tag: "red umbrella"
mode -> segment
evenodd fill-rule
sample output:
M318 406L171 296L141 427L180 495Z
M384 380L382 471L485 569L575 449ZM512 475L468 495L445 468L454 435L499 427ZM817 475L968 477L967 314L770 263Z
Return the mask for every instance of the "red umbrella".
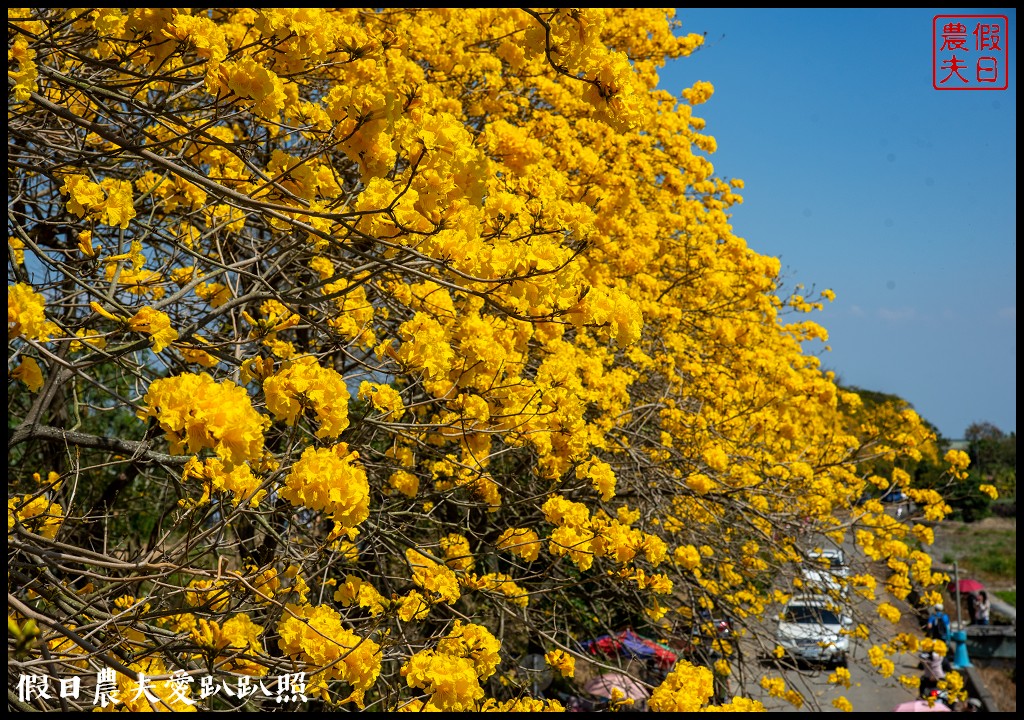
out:
M963 578L956 582L950 582L947 586L947 590L951 593L955 593L958 587L961 593L971 593L986 589L985 585L979 581L971 578Z
M950 708L940 701L936 700L934 704L930 706L928 702L924 700L914 700L899 704L892 710L895 712L951 712Z

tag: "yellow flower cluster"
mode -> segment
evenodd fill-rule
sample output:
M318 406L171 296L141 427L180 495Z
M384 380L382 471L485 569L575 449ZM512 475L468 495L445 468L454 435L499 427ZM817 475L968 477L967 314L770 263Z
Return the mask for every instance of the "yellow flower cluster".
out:
M997 488L993 485L989 484L981 484L978 489L982 493L988 496L990 499L995 500L999 497Z
M381 670L381 648L371 639L361 637L342 626L340 614L326 605L314 606L288 604L284 617L277 627L280 649L286 655L305 664L317 675L326 681L339 680L352 687L352 693L340 703L355 702L358 707L363 708L365 692L374 684ZM325 690L324 699L329 700Z
M11 67L16 65L18 69L8 69L8 78L14 81L12 90L16 102L26 102L29 98L31 92L35 90L38 78L38 68L35 62L36 52L30 48L26 37L20 35L10 47L8 53L8 62Z
M623 291L616 288L596 288L591 290L569 315L575 324L593 326L599 329L602 334L612 339L622 348L634 343L639 339L643 323L643 316L638 304Z
M970 458L968 454L961 450L950 449L943 458L950 468L950 473L959 479L966 479L968 475L966 471L970 463Z
M98 223L126 229L130 221L135 218L136 212L133 203L133 195L131 182L109 178L104 179L98 184L93 182L84 174L71 174L65 177L64 184L59 191L68 196L67 210L80 218L88 215L90 219Z
M573 563L582 571L588 570L592 565L595 556L593 546L594 534L588 527L567 525L560 525L551 534L549 541L549 550L553 556L568 556Z
M286 569L283 574L285 578L292 580L292 585L284 592L293 596L296 600L298 604L306 604L310 587L302 575L300 566L292 564Z
M24 265L24 243L20 238L13 236L9 236L8 241L12 259L16 265Z
M953 670L947 674L943 680L939 683L939 690L946 690L949 696L954 702L958 700L966 702L967 694L965 687L965 678L959 671Z
M840 696L832 700L832 705L842 712L852 712L853 708L852 703L844 696Z
M230 288L221 283L207 283L203 282L196 286L194 290L197 296L208 302L212 308L217 308L223 305L232 298L232 293Z
M204 504L209 501L215 491L230 492L234 495L232 505L237 506L244 499L248 499L251 507L256 507L267 494L267 490L260 490L262 480L254 474L249 463L225 466L224 462L218 458L207 458L202 461L194 457L188 460L182 472L182 479L200 479L204 485L204 494L197 504Z
M426 618L430 610L430 605L422 595L417 590L412 590L405 596L397 600L397 614L400 619L405 622L409 622Z
M391 386L364 381L359 385L358 398L364 401L369 401L373 407L384 414L388 419L397 420L401 418L404 406L401 396L398 391Z
M454 570L469 571L473 569L475 563L468 540L462 535L455 533L450 533L440 539L440 546L445 558L445 564Z
M209 61L209 67L216 68L228 53L227 37L224 30L209 18L201 15L192 16L186 13L176 15L163 29L163 34L193 48L198 56Z
M170 318L166 314L145 305L128 321L129 328L137 332L142 332L148 334L152 337L154 351L159 353L178 338L178 333L171 326Z
M186 450L192 455L206 448L212 449L229 466L261 458L264 441L263 432L270 422L254 410L245 390L228 380L218 383L208 374L187 374L154 380L143 399L145 406L139 413L140 419L156 418L170 444L172 453L179 454Z
M31 340L47 341L50 335L58 330L54 324L46 320L45 313L45 301L41 294L33 290L31 286L23 283L8 286L8 340L23 336Z
M471 590L481 590L500 593L510 600L512 604L526 608L529 603L529 593L516 583L509 575L498 572L478 576L471 573L459 578L461 587Z
M709 669L701 666L695 666L681 659L661 684L652 691L648 704L650 710L656 712L698 712L713 697L714 691L713 674Z
M341 527L347 530L353 529L367 518L369 513L369 484L364 470L358 462L358 452L349 452L346 443L340 443L330 448L306 448L285 479L284 485L281 489L281 496L295 505L329 513L334 521Z
M264 380L263 387L266 398L267 407L279 420L283 420L289 425L294 425L301 412L306 408L313 409L320 427L316 434L319 438L336 438L349 426L348 412L349 392L343 377L333 369L323 367L312 357L308 356L285 362L278 372Z
M334 601L348 607L355 605L367 609L371 616L376 617L384 613L388 602L376 589L371 583L367 582L356 576L350 574L346 576L345 582L339 585L333 596Z
M254 597L256 601L261 604L269 604L277 593L281 586L278 570L272 566L260 571L255 566L251 566L247 569L254 575L251 584L257 593Z
M467 711L476 709L476 703L484 698L485 693L479 683L492 675L500 661L498 653L500 642L483 626L456 620L449 634L438 642L437 649L425 649L413 655L400 670L410 687L423 689L430 697L423 709L437 711Z
M44 496L21 495L13 497L8 500L8 535L12 532L16 524L20 523L33 532L48 538L54 538L64 519L64 510L58 503L52 502Z
M391 474L388 480L390 488L410 498L414 498L418 492L419 488L419 478L411 473L404 470L398 470Z
M255 319L246 311L242 311L241 315L253 328L249 337L264 340L264 344L270 345L268 341L276 339L277 333L282 332L296 326L301 320L300 316L277 300L267 300L260 305L261 318Z
M883 603L877 607L877 615L895 625L900 620L901 614L898 608L888 603Z
M208 75L208 84L213 85L212 90L217 94L231 94L240 99L244 105L250 106L254 114L263 119L277 121L288 99L284 83L273 71L250 58L244 58L236 62L226 62L220 65L216 72Z
M521 712L566 712L565 708L558 700L540 699L525 697L502 702L492 698L487 698L478 708L478 712L496 712L500 713Z
M261 654L263 649L259 638L264 628L255 624L247 614L241 613L231 617L222 623L197 617L195 625L190 631L191 640L201 647L219 653L224 661L230 655L230 659L220 667L226 671L255 676L264 676L267 672L267 667L250 659ZM228 649L227 653L220 652ZM240 650L243 656L239 657Z
M581 478L590 480L594 488L600 495L603 501L611 500L615 496L616 478L611 466L606 462L593 458L577 469L577 475Z
M700 566L701 562L701 553L694 545L684 545L676 548L673 553L673 561L685 570L690 571Z
M844 667L838 667L829 675L828 682L831 684L840 685L847 688L851 688L851 675L849 669Z
M19 380L25 384L31 392L36 392L43 386L43 378L41 370L36 360L31 357L23 357L21 362L17 368L10 373L10 377Z
M493 674L501 661L498 653L501 643L482 625L455 620L454 624L446 637L438 641L437 651L444 654L468 658L472 661L476 674L481 680L485 680Z
M687 102L694 106L705 103L710 99L714 92L714 87L710 82L704 81L697 81L689 88L683 89L682 95Z
M654 593L660 595L666 595L672 592L674 584L672 580L666 575L661 573L654 573L648 574L642 569L634 569L624 568L619 572L619 576L627 579L635 583L638 589L642 590L649 589Z
M281 188L297 196L311 201L319 197L326 198L333 198L342 193L330 166L319 161L296 157L276 148L268 165L268 175L280 179ZM317 270L323 280L334 275L330 261L319 256L310 261L310 266Z
M429 711L469 711L474 709L477 701L482 700L485 694L481 687L472 660L462 657L456 657L426 649L414 654L401 669L401 674L406 680L409 687L421 689L431 697L423 709Z
M33 481L42 489L50 489L54 491L59 491L63 483L60 473L53 471L49 471L49 472L44 480L41 474L37 472L32 475Z
M881 677L892 677L896 669L894 661L886 656L884 649L876 645L868 648L868 660Z
M631 527L627 524L600 511L591 519L589 509L583 504L570 501L555 493L541 506L546 520L556 526L549 539L549 551L556 556L567 556L583 571L591 567L595 558L607 557L622 565L633 561L639 552L655 567L667 559L668 546L660 537ZM650 586L662 588L665 584L657 582ZM628 518L629 513L624 513L624 517Z
M541 544L537 533L531 529L519 527L505 530L496 542L497 547L504 549L520 557L528 562L534 561L538 558Z
M48 642L48 649L55 661L65 664L70 668L85 671L89 669L88 652L70 639L62 635L58 636ZM77 629L76 624L69 624L68 629L73 631Z
M792 688L788 688L784 679L780 678L772 678L765 676L761 678L761 687L767 691L770 696L781 698L798 709L802 707L804 703L804 699L801 693Z
M217 357L197 346L191 346L181 343L176 346L186 362L197 364L207 368L215 368L220 362ZM207 340L197 335L193 337L199 344L208 344Z
M425 378L433 380L446 376L451 368L455 356L446 336L444 329L439 322L425 313L420 312L399 328L399 336L403 341L395 355L396 359L411 371L422 372Z
M573 677L575 672L575 658L559 648L545 654L544 658L546 663L554 669L558 671L563 677Z
M372 348L378 341L372 327L375 314L374 306L367 297L365 289L358 279L342 280L326 283L322 289L323 293L332 297L334 305L328 312L327 323L332 330L363 348ZM393 402L393 398L388 399Z
M434 561L418 551L410 548L405 551L406 559L412 570L413 580L417 585L430 593L431 599L436 602L444 602L450 605L456 602L460 596L458 579L452 570L445 565Z

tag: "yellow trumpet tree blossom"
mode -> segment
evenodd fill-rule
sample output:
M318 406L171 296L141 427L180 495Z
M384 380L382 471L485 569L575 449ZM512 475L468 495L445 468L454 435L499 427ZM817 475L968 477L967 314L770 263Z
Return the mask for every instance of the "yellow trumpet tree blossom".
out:
M849 581L850 589L879 608L857 619L864 644L883 643L893 611L885 595L943 582L920 550L930 535L857 500L880 479L907 488L930 520L949 512L937 490L914 488L905 464L936 455L934 435L908 406L864 407L804 346L828 333L807 317L833 294L785 290L778 259L758 253L730 227L742 182L717 178L711 158L717 146L695 108L712 99L713 83L700 80L677 97L659 88L659 69L696 51L703 41L665 9L359 8L13 8L8 12L9 595L14 626L33 622L41 635L9 657L9 689L26 674L65 681L83 669L109 674L111 708L453 710L563 709L561 703L534 696L514 661L537 648L560 673L572 677L584 640L626 624L672 645L707 633L706 617L730 616L737 632L770 646L770 610L792 589L815 534L857 547L864 562L888 563L885 582ZM760 709L753 699L715 699L713 678L733 675L734 644L717 641L715 663L687 656L653 692L651 707L665 710ZM89 701L28 691L18 709L89 709ZM267 692L244 693L260 677Z

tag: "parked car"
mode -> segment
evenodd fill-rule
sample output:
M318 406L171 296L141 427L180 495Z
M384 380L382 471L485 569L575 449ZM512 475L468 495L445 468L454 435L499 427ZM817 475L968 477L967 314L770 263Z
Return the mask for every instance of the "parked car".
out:
M820 593L793 596L781 612L776 634L776 642L790 658L829 667L846 667L850 646L850 638L848 632L853 623L851 617L843 612L833 599Z
M801 570L801 575L805 587L810 591L830 593L834 591L844 596L847 594L847 580L850 570L844 552L838 548L825 548L809 551L806 555L806 560Z

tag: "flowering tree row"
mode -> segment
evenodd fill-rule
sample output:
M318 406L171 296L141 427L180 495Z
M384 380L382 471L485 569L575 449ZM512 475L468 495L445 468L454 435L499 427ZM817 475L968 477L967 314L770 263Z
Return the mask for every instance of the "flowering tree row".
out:
M938 491L913 488L913 463L936 456L935 436L910 408L892 403L867 408L803 347L827 333L805 317L833 295L783 290L779 261L751 250L728 222L743 182L719 180L708 157L717 147L693 109L711 97L711 84L698 81L678 98L658 88L658 68L695 51L703 41L659 9L49 9L10 9L8 38L9 689L27 675L61 678L114 670L116 709L221 709L242 704L225 693L207 696L181 678L262 679L302 673L301 707L343 706L371 710L558 710L560 701L536 696L516 659L539 648L554 672L571 677L584 640L629 625L678 649L719 616L730 616L743 640L774 653L766 622L775 603L800 587L799 569L821 538L857 543L865 557L888 562L884 580L857 571L847 584L873 608L853 628L878 673L893 674L892 656L918 641L891 631L900 613L889 601L943 581L920 548L932 539L926 525L893 521L877 501L854 505L871 488L902 487L931 521L949 512ZM716 663L682 660L652 689L651 709L696 710L713 705L712 679L746 671L735 646L717 639ZM87 707L87 700L19 697L21 708ZM782 678L767 677L765 687L799 705L803 696ZM965 455L947 455L951 483L965 473ZM735 696L717 709L758 709L759 702Z

